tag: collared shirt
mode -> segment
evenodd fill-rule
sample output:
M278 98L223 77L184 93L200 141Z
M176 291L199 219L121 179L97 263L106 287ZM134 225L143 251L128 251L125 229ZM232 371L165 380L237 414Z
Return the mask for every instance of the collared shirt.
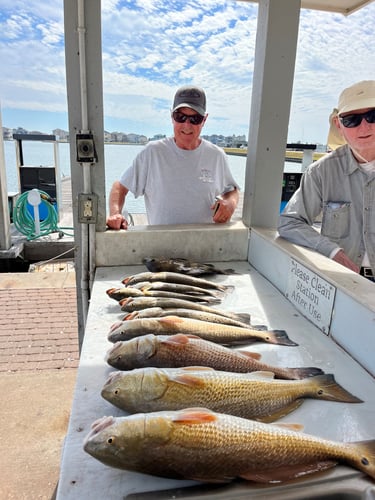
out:
M335 249L342 248L348 257L360 267L366 252L371 266L375 273L375 172L363 172L347 144L310 165L302 177L300 188L296 191L280 216L279 220L278 229L280 236L292 242L315 250L324 255L329 257ZM312 227L315 219L322 212L321 232Z

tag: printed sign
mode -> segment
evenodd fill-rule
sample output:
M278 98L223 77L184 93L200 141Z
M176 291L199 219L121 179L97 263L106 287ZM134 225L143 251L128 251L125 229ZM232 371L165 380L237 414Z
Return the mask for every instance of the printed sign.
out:
M336 288L318 275L305 267L293 259L290 259L290 269L286 293L286 297L290 300L299 311L319 328L328 335L331 320Z

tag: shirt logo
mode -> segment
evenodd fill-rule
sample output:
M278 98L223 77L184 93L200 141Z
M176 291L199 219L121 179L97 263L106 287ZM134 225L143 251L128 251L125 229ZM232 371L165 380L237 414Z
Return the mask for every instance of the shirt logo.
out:
M211 171L206 169L201 169L201 173L199 177L199 180L206 183L213 183L214 181L211 174Z

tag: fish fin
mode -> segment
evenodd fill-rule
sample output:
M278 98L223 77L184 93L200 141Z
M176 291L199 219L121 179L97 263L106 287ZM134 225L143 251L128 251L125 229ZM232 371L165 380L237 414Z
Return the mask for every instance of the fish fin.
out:
M214 368L202 366L186 366L188 367L183 367L179 368L179 370L184 371L191 371L195 372L198 371L209 371L214 372L215 370Z
M171 316L166 316L158 318L158 321L159 323L167 328L175 325L184 322L183 318L177 316L169 315Z
M301 400L296 400L289 404L281 408L276 411L256 419L256 420L260 421L264 423L270 423L281 418L297 409L303 403L303 399L299 399ZM280 424L276 424L274 425L278 425Z
M129 313L125 315L122 319L122 321L126 321L134 319L137 317L137 311L135 311L130 313Z
M291 423L275 423L271 425L274 425L283 429L286 429L297 432L302 432L304 428L305 427L301 424Z
M190 334L186 335L181 333L179 333L167 337L167 338L163 340L164 343L181 344L183 345L189 343L190 338L191 339L196 339L203 340L198 336Z
M109 333L113 332L115 330L121 326L122 324L122 322L120 321L118 321L114 323L110 326L110 331Z
M261 355L258 353L253 352L249 351L237 350L237 352L253 359L257 360L261 359Z
M293 466L285 466L262 471L249 471L248 473L244 473L240 475L241 478L261 483L279 483L305 476L311 474L322 472L337 465L337 462L333 461L324 461L310 464L301 464Z
M267 380L276 378L275 377L275 375L273 372L269 371L253 371L255 372L250 372L242 374L243 375L251 379L267 379Z
M205 381L197 376L193 376L192 374L179 374L177 375L173 375L168 377L169 380L175 383L182 385L193 387L201 387L205 385Z
M173 422L179 423L192 424L199 424L207 422L212 422L217 420L217 417L215 413L206 408L187 408L177 412L177 414L173 418Z
M163 339L163 343L179 344L183 345L188 343L189 342L189 338L187 335L181 334L175 334L177 335L172 335L167 338L164 341Z

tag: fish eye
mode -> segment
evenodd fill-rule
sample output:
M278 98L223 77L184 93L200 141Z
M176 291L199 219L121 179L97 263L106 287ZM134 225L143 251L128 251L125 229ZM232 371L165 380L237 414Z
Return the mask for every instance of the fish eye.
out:
M367 466L368 464L369 466L369 460L365 457L364 456L361 460L361 462L362 464Z
M319 395L323 395L323 390L321 389L317 391L318 396Z
M115 395L118 395L119 393L119 389L115 389L114 392Z
M112 436L108 438L107 441L108 444L112 444L114 442L114 438Z

